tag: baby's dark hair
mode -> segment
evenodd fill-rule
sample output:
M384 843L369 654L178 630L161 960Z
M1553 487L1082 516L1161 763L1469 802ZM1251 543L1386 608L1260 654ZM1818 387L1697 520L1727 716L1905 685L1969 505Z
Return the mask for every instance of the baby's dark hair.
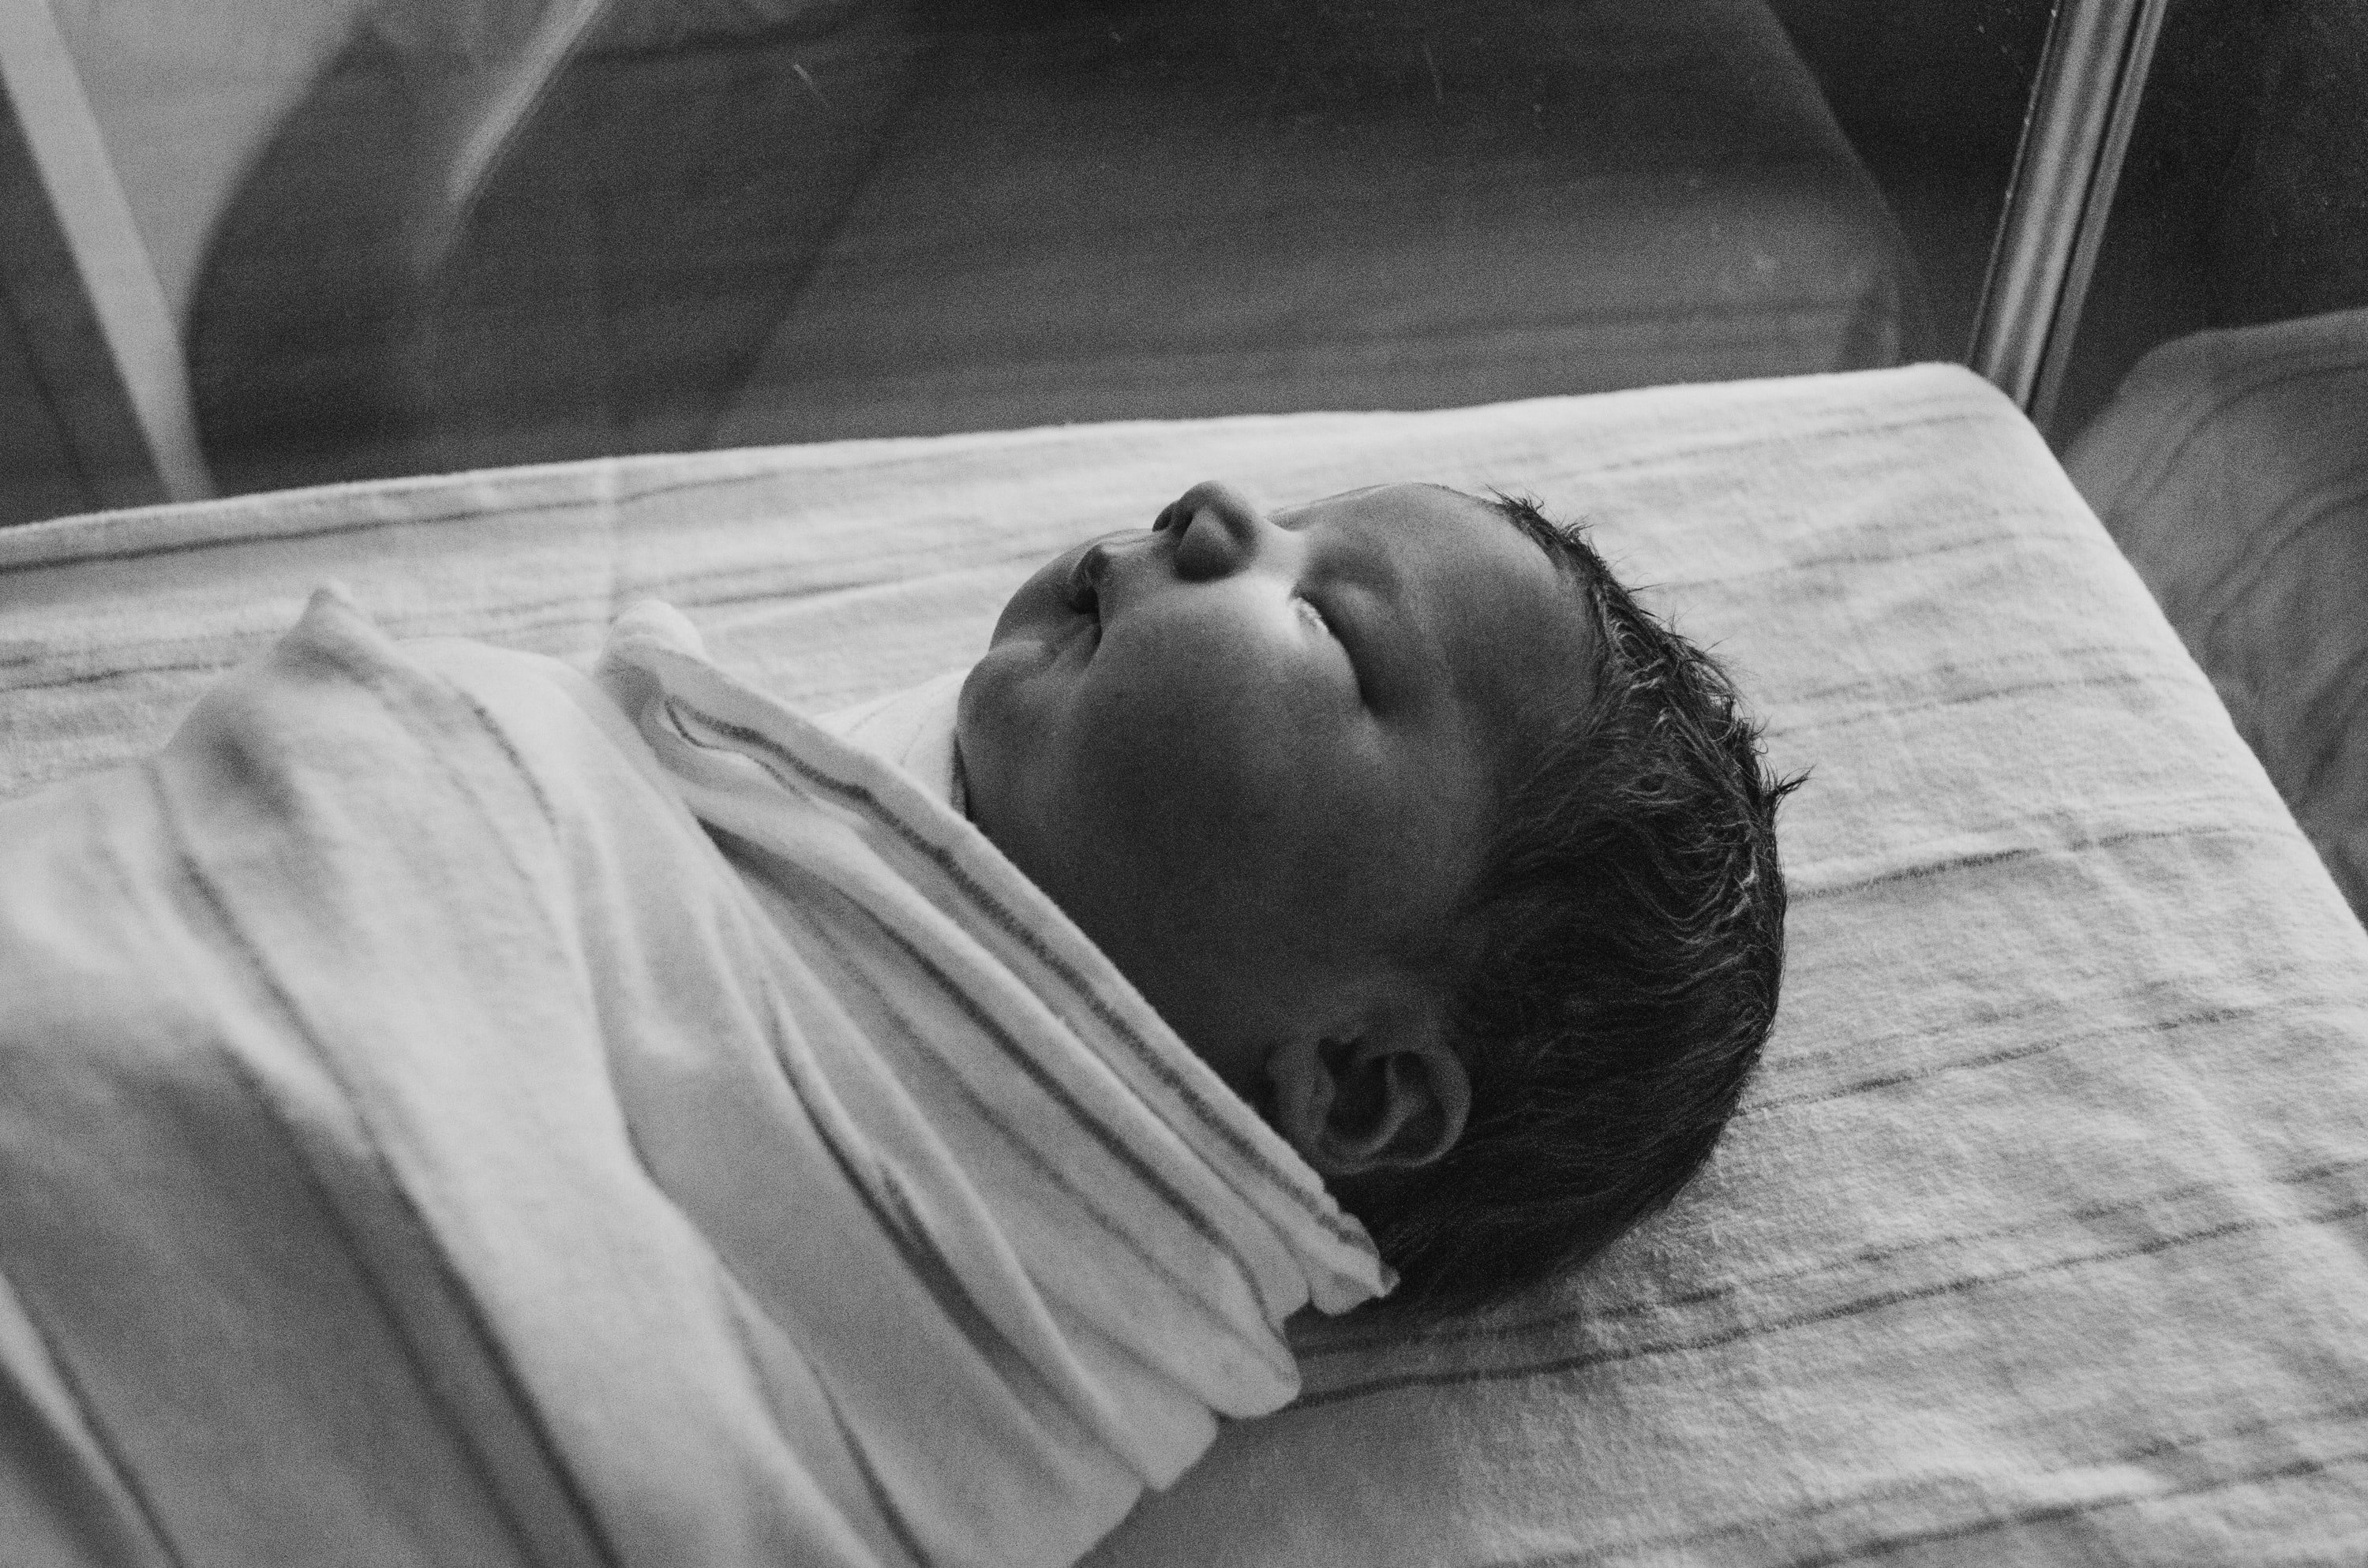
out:
M1707 653L1634 601L1577 528L1554 526L1531 500L1498 494L1493 504L1550 556L1597 629L1594 687L1538 717L1510 759L1483 868L1453 922L1445 982L1455 1043L1471 1076L1472 1102L1463 1137L1436 1163L1343 1193L1401 1278L1396 1307L1424 1314L1483 1305L1591 1256L1679 1191L1705 1161L1758 1059L1778 1004L1786 900L1773 826L1778 803L1801 781L1772 777L1728 676Z

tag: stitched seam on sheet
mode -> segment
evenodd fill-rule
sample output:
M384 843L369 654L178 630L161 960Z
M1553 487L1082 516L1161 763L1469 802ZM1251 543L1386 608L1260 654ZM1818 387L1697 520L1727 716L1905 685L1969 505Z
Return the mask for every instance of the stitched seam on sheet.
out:
M221 651L218 657L203 661L113 666L12 686L0 686L0 693L31 693L137 675L215 670L236 665L279 643L290 629L281 628L237 630L140 641L121 640L104 644L110 656L124 649L143 652L208 646ZM428 611L400 621L370 615L372 625L389 638L400 641L455 634L437 629L445 612ZM513 638L552 631L568 631L601 625L597 607L557 620L513 621L497 629L501 635ZM589 597L579 594L504 608L495 618L527 614L568 604L592 604ZM72 655L43 649L28 656L0 659L0 670L37 665L46 657L55 663Z
M1734 441L1689 443L1682 448L1642 457L1589 465L1588 475L1673 467L1715 454L1737 454L1770 449L1790 453L1832 437L1893 434L1919 430L1938 431L1968 425L1987 426L2002 424L1997 410L1959 406L1934 413L1868 421L1861 411L1829 411L1846 415L1809 430L1759 435ZM1944 393L1943 403L1962 397L1960 392Z
M2354 999L2346 993L2323 993L2305 997L2280 997L2271 1001L2195 1011L2172 1017L2054 1035L2047 1041L1933 1063L1915 1071L1886 1074L1838 1087L1779 1097L1749 1100L1734 1113L1737 1120L1794 1105L1842 1098L1861 1091L1878 1089L1964 1070L1975 1070L2070 1046L2133 1035L2157 1035L2201 1025L2219 1024L2350 1003ZM1872 1041L1862 1048L1840 1049L1816 1053L1815 1060L1832 1061L1850 1055L1877 1054L1884 1049L1948 1032L1945 1026ZM2010 1023L2049 1009L2036 1006L1981 1021ZM1779 1061L1775 1075L1790 1078L1789 1063Z
M2296 1415L2248 1419L2217 1430L2192 1431L2176 1437L2154 1438L2130 1449L2078 1459L2070 1468L2093 1469L2137 1463L2213 1443L2267 1431L2284 1432L2302 1423L2328 1423L2368 1415L2368 1401ZM1640 1550L1663 1551L1738 1535L1763 1539L1771 1521L1754 1517L1707 1528L1588 1543L1576 1553L1557 1552L1543 1556L1495 1560L1485 1568L1557 1568L1602 1560L1604 1555ZM1927 1477L1869 1487L1843 1496L1826 1498L1782 1513L1781 1522L1803 1521L1870 1504L1911 1498L1931 1493L1952 1477ZM2106 1500L2078 1506L2109 1506L2122 1501L2146 1501L2138 1498ZM1989 1520L1971 1527L1976 1529L1992 1528Z
M483 1310L393 1166L378 1137L359 1111L359 1100L291 995L287 993L213 883L186 847L176 847L181 871L247 970L346 1103L384 1190L409 1225L421 1251L433 1260L444 1298L452 1303L503 1387L504 1393L598 1557L609 1564L622 1562L585 1493L560 1452L504 1346L491 1329ZM473 1455L481 1455L472 1427L458 1416L427 1364L403 1313L389 1298L366 1249L359 1245L345 1208L321 1176L302 1137L269 1085L226 1047L222 1059L246 1087L258 1109L279 1130L284 1146L319 1203L412 1366L421 1394L445 1414L452 1434ZM487 1491L521 1549L535 1558L535 1536L516 1514L511 1499L479 1456ZM177 846L188 843L170 798L151 768L152 791Z
M1991 506L1974 515L1948 519L1954 528L1983 528L1974 537L1951 537L1910 550L1881 552L1856 551L1781 561L1736 571L1700 575L1679 574L1633 585L1634 592L1645 600L1709 593L1732 594L1751 585L1754 591L1799 592L1782 581L1836 567L1892 567L1966 551L2003 549L2010 561L2026 556L2034 549L2074 550L2077 561L2119 560L2109 540L2093 540L2067 536L2058 528L2010 529L1997 525L2021 515L2048 521L2061 515L2038 506L2013 508ZM1790 701L1817 700L1826 694L1822 690ZM2134 648L2125 651L2155 658L2149 650ZM1850 528L1841 531L1863 535L1864 528ZM1760 587L1770 580L1780 580L1773 589ZM2097 652L2094 648L2081 648L2072 653Z
M1847 1045L1817 1049L1789 1049L1762 1066L1762 1076L1790 1078L1803 1075L1816 1064L1885 1055L1918 1042L1952 1034L1969 1034L1996 1026L2021 1026L2044 1017L2058 1023L2080 1016L2059 996L2048 995L2014 1007L1987 1010L1964 1019L1952 1018L1923 1027L1872 1037ZM2328 992L2303 998L2283 995L2253 1003L2203 1008L2160 1017L2079 1029L2057 1036L2066 1042L2094 1040L2254 1016L2292 1007L2343 1003L2353 999L2350 993Z
M245 653L234 653L218 660L197 663L180 663L113 668L88 672L23 686L0 687L0 695L46 692L142 676L218 672L242 661Z
M0 687L0 693L33 693L138 675L212 670L233 665L276 643L286 632L281 629L231 630L164 638L112 640L103 645L109 658L120 660L129 653L192 648L217 648L218 658L129 665L118 663L108 667ZM507 639L523 639L538 633L600 628L613 620L607 593L575 592L552 598L513 602L488 612L487 619L501 623L487 630ZM789 604L865 590L900 586L894 580L865 578L805 589L768 588L758 591L683 599L690 608L705 608L757 601ZM392 639L401 640L462 635L444 629L450 612L433 608L398 619L371 613L372 623ZM734 568L692 577L659 579L630 587L632 598L666 598L673 588L714 578L745 579L746 569ZM36 647L31 653L0 656L0 672L38 667L72 659L74 650ZM572 605L579 613L541 619L520 619Z
M990 1104L976 1095L959 1076L949 1072L947 1079L972 1110L1048 1183L1069 1195L1101 1231L1132 1253L1212 1323L1254 1353L1260 1348L1238 1334L1228 1317L1199 1292L1193 1282L1177 1274L1161 1256L1148 1249L1038 1150L1008 1125ZM919 1049L944 1063L945 1058L883 991L847 959L847 948L826 926L817 921L815 930L822 940L840 956L843 968ZM867 910L862 912L876 927L881 922ZM1256 1296L1256 1278L1244 1270ZM1261 1354L1258 1358L1272 1367L1271 1358Z
M874 591L888 591L905 588L928 580L928 576L865 576L804 587L768 586L728 592L714 592L677 597L677 590L695 590L704 584L719 582L744 582L752 574L745 564L703 573L655 579L634 586L634 599L657 598L682 608L702 609L761 602L788 605ZM989 569L1003 562L982 562L979 569ZM952 575L946 573L931 573L930 576Z
M2067 678L2034 679L1993 687L1978 691L1959 693L1838 713L1827 713L1786 723L1781 732L1786 739L1799 739L1861 723L1948 710L2044 692L2150 686L2168 686L2192 690L2196 683L2193 671L2172 668L2115 672Z
M1765 577L1798 574L1839 567L1883 567L1929 560L1936 557L2002 547L2019 558L2037 545L2076 551L2084 555L2111 553L2111 541L2066 535L2058 528L2046 528L2018 531L1994 527L1998 523L2020 514L2052 522L2060 514L2035 506L2026 510L1991 507L1961 519L1961 526L1992 525L1989 529L1972 537L1946 539L1911 551L1851 551L1782 561L1758 570L1696 580L1699 585L1730 586Z
M366 533L404 527L439 527L455 523L480 524L495 519L588 509L604 504L604 498L564 499L492 509L478 507L418 516L351 519L330 525L277 532L241 534L111 550L98 550L26 562L0 569L0 577L16 571L38 571L70 565L121 562L194 552L214 548L235 549Z
M1963 1526L1881 1540L1852 1548L1795 1559L1783 1568L1831 1568L1835 1564L1888 1555L1895 1551L2034 1524L2066 1520L2113 1508L2213 1493L2272 1481L2321 1474L2337 1466L2368 1461L2368 1449L2323 1459L2307 1458L2237 1476L2210 1478L2182 1486L2032 1509L2007 1517L1972 1522Z
M2165 1034L2191 1027L2226 1023L2251 1017L2268 1010L2266 1006L2251 1006L2203 1011L2175 1018L2051 1038L1912 1070L1877 1075L1836 1087L1754 1102L1735 1113L1737 1120L1802 1105L1826 1102L1918 1082L1960 1072L1977 1071L2052 1052L2075 1043L2085 1043L2123 1034ZM2347 1000L2340 994L2327 994L2304 1000L2304 1006Z
M2051 524L2061 518L2058 511L2034 505L2008 506L1987 503L1957 514L1924 517L1931 531L1949 528L1949 536L1909 549L1895 551L1846 550L1822 555L1777 560L1757 566L1700 575L1677 574L1633 584L1633 591L1645 597L1737 588L1743 585L1837 567L1890 567L1939 557L2005 546L2010 555L2021 556L2034 548L2078 549L2085 557L2112 555L2112 541L2067 535L2059 526L2016 528L2002 526L2021 517ZM1864 538L1870 531L1864 525L1849 525L1830 530L1844 536Z
M2075 858L2088 852L2142 841L2225 838L2268 838L2284 840L2296 835L2285 830L2230 824L2210 824L2165 829L2136 830L2057 844L2020 846L1998 850L1976 852L1901 868L1843 882L1796 889L1790 895L1795 903L1860 892L1892 883L1918 881L2039 857Z
M1436 1372L1395 1374L1307 1394L1291 1408L1308 1409L1411 1388L1432 1388L1568 1374L1656 1356L1713 1350L1775 1333L1811 1327L1875 1312L2093 1265L2116 1263L2232 1236L2329 1224L2368 1214L2368 1202L2361 1202L2317 1215L2228 1221L2180 1234L1982 1275L1967 1275L1927 1286L1878 1292L1839 1305L1742 1325L1697 1336L1581 1352L1531 1364Z
M2049 666L2077 659L2100 658L2123 661L2141 657L2151 663L2160 656L2153 650L2124 642L2048 648L2042 658L2033 658L2029 651L2019 649L1990 659L1971 663L1952 662L1924 665L1912 673L1918 682L1954 677L1988 676L2002 669L2019 665ZM1902 682L1897 676L1873 676L1790 694L1785 700L1799 705L1826 704L1848 699L1884 700L1898 693ZM2124 673L2117 670L2105 672L2111 676Z
M1756 1274L1677 1295L1603 1304L1582 1304L1503 1325L1478 1324L1443 1330L1340 1339L1305 1347L1298 1353L1303 1363L1340 1356L1508 1340L1564 1331L1581 1323L1630 1319L1676 1308L1693 1308L1770 1289L1966 1244L1986 1244L2032 1235L2043 1228L2033 1223L1991 1227L1856 1249L1847 1256ZM2066 1211L2059 1221L2084 1224L2231 1190L2229 1184L2199 1180L2137 1197ZM2265 1178L2271 1186L2297 1187L2368 1167L2368 1156L2328 1162Z
M36 693L142 675L212 671L236 665L276 643L286 633L283 628L234 630L175 637L109 641L104 646L109 657L120 660L130 653L193 648L215 648L220 655L211 659L108 667L0 687L0 694ZM603 619L610 598L607 593L575 592L552 598L508 603L489 613L488 619L502 623L489 630L507 639L520 640L541 633L604 627L614 616ZM696 609L767 600L785 605L867 589L899 586L895 580L866 578L806 589L778 588L685 599L680 602ZM444 630L449 611L426 609L399 619L371 614L372 623L392 639L404 640L462 634ZM736 567L684 578L663 578L631 586L632 598L666 597L675 588L715 579L745 579L746 568ZM73 651L37 647L32 653L0 657L0 672L38 667L71 659ZM573 605L579 612L551 619L518 619Z
M709 475L633 487L620 481L616 492L592 496L519 502L491 507L481 506L408 516L348 519L333 524L273 532L234 534L108 550L97 549L0 565L0 578L13 573L104 562L120 562L215 549L239 549L414 527L433 528L455 525L480 527L497 521L608 507L620 514L643 501L691 492L781 484L790 475L778 471ZM336 498L328 495L314 504L328 505Z
M714 717L671 692L665 700L668 710L679 708L716 732L776 757L810 784L855 803L888 824L907 847L933 864L991 921L1063 982L1073 995L1125 1044L1163 1085L1187 1105L1198 1119L1338 1241L1355 1246L1364 1238L1318 1205L1228 1125L1096 991L1030 929L964 870L951 853L926 837L860 784L837 780L814 768L760 733ZM708 750L718 750L682 733L686 741Z

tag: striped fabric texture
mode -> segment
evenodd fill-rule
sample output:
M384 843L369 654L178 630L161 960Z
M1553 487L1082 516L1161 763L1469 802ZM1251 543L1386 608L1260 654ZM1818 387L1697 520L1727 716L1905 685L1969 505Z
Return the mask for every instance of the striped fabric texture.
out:
M615 461L270 496L47 524L0 534L0 728L12 789L152 748L212 672L256 649L331 575L396 632L456 631L586 659L616 611L647 595L681 607L723 669L810 712L858 703L975 657L1002 600L1036 562L1085 534L1149 518L1190 482L1221 474L1277 503L1397 478L1527 490L1560 517L1586 519L1616 570L1733 666L1782 767L1812 770L1782 824L1794 901L1786 996L1765 1069L1702 1181L1592 1269L1483 1318L1418 1332L1348 1320L1300 1338L1306 1395L1283 1415L1233 1426L1173 1490L1147 1501L1095 1557L1107 1564L1978 1563L2073 1561L2346 1562L2368 1551L2368 942L2194 664L2037 437L2006 403L1962 369L1930 367L1412 414L1321 415L1100 426Z

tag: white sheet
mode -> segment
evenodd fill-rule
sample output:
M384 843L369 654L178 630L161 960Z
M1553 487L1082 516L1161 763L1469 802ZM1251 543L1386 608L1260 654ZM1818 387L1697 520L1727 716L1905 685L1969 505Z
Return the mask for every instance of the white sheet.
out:
M1224 473L1278 502L1401 476L1532 489L1557 514L1589 517L1614 564L1733 662L1784 767L1816 770L1784 816L1793 964L1768 1065L1702 1182L1588 1275L1452 1333L1311 1341L1301 1406L1224 1432L1210 1459L1121 1528L1107 1562L1350 1563L2339 1561L2368 1552L2368 944L2193 665L2032 430L1962 369L1920 369L1412 415L1300 415L641 460L221 504L0 533L6 759L18 781L151 745L194 686L334 574L401 629L461 631L581 653L619 601L655 593L684 606L725 664L820 710L864 699L975 655L1002 598L1038 560L1085 533L1145 519L1191 480Z

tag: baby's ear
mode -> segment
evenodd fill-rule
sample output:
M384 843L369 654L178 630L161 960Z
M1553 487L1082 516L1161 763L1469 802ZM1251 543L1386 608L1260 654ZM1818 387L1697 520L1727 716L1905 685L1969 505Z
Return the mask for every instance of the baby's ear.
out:
M1429 1165L1448 1152L1461 1137L1471 1108L1469 1074L1425 1010L1419 1019L1400 1015L1349 1040L1309 1036L1279 1047L1267 1062L1278 1129L1319 1174L1330 1179Z

